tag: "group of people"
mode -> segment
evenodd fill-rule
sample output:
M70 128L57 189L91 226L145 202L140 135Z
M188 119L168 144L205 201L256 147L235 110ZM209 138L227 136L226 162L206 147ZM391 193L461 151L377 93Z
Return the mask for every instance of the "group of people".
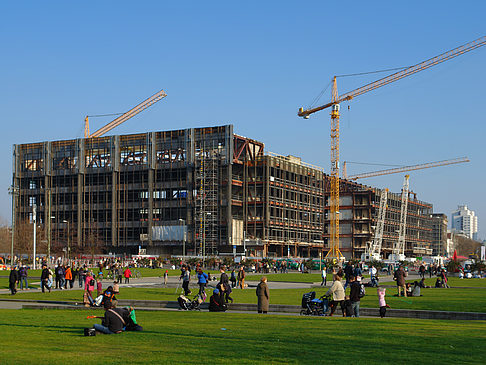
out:
M360 300L364 295L361 282L359 277L354 275L354 267L353 269L353 274L348 268L348 273L346 276L346 282L344 286L342 283L343 276L346 272L341 269L337 272L333 274L333 283L325 295L328 297L332 298L330 302L330 312L329 316L333 316L339 304L343 317L350 316L359 317ZM350 285L350 292L349 297L345 295L346 286Z

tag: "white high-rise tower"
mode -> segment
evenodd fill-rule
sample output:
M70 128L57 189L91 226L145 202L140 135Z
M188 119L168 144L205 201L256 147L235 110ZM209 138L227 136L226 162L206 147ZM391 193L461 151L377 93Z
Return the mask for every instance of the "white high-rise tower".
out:
M457 210L452 212L451 218L451 225L452 231L463 234L469 238L477 240L478 224L478 217L476 216L474 211L468 209L466 204L461 206L458 206Z

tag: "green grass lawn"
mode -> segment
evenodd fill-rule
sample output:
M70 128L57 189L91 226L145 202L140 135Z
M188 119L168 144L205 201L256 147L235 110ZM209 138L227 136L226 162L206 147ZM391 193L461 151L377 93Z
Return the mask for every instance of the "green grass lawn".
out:
M423 296L409 298L395 297L396 288L388 288L386 297L387 303L394 309L436 310L449 311L486 312L486 292L481 289L422 289ZM176 300L175 288L121 288L121 292L117 299L152 300ZM51 293L29 292L19 292L14 299L59 300L82 302L82 290L66 290L64 291L55 291ZM270 294L270 304L281 304L300 305L303 294L310 291L310 289L271 289ZM256 303L255 288L242 290L236 289L231 295L237 303ZM375 288L367 288L366 295L361 301L361 307L378 308L377 292ZM323 295L326 289L314 288L318 296ZM2 294L0 298L13 298L10 294ZM211 292L212 288L208 288L207 293Z
M457 277L449 277L448 280L448 284L452 287L481 287L486 288L486 279L460 279ZM436 278L432 278L426 278L425 282L427 286L435 286ZM385 282L379 284L388 285L396 285L396 281L391 281ZM412 282L416 280L407 280L407 282Z
M2 364L34 363L65 364L142 364L151 363L174 364L184 363L245 364L306 364L327 363L338 364L361 363L365 364L412 363L430 364L434 363L449 364L482 363L486 355L486 323L477 321L443 321L387 318L315 318L292 316L265 316L254 314L191 312L137 312L137 320L144 328L144 332L128 332L116 335L98 335L94 337L84 337L82 329L100 321L95 319L86 320L86 315L92 313L63 310L0 310Z

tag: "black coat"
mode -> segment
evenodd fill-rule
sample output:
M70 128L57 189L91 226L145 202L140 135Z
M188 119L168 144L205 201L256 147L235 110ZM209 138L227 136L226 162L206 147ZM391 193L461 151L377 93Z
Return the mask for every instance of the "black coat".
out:
M9 283L14 283L19 281L19 274L17 270L13 269L12 269L9 276Z

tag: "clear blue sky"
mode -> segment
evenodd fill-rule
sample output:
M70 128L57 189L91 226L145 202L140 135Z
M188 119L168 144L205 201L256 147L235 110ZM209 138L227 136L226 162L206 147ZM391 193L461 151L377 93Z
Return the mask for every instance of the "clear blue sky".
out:
M301 156L304 161L329 169L329 111L322 111L306 121L296 117L297 107L308 105L334 75L375 70L414 64L484 35L486 3L481 1L458 2L452 1L363 2L293 1L190 1L178 2L145 1L25 2L2 2L0 6L0 103L1 109L0 216L10 221L11 201L7 191L12 179L12 144L82 137L85 114L123 112L162 88L168 93L168 97L111 132L120 134L234 123L236 133L263 141L271 152ZM413 164L464 156L470 156L472 163L412 172L410 184L420 199L434 204L434 211L449 214L459 204L466 204L479 215L480 236L486 238L486 195L484 191L486 176L486 125L485 120L486 46L439 66L357 98L342 108L341 129L341 160L399 164ZM400 192L403 175L365 180L367 184ZM343 93L374 79L375 76L339 79L339 91ZM109 121L95 120L91 130ZM352 166L350 172L361 172L367 168ZM329 91L321 101L328 102Z

